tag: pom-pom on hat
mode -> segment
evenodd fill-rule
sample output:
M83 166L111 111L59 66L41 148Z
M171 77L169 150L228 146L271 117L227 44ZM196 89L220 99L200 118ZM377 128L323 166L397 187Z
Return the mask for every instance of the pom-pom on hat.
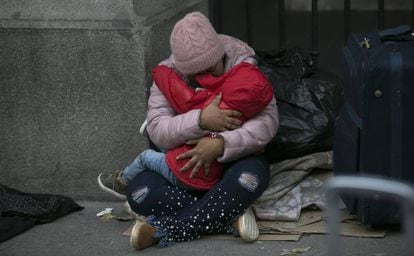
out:
M193 12L188 14L182 19L176 23L171 33L170 42L171 50L175 60L176 68L185 75L196 74L206 70L215 65L225 54L224 46L219 39L218 35L209 21L204 15L199 12Z

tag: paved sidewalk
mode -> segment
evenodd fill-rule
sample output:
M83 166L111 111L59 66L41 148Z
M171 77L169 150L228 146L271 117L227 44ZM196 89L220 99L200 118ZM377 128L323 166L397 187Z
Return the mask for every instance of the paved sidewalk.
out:
M0 256L87 256L146 255L150 256L161 255L182 256L209 255L222 256L234 255L277 256L281 255L283 249L301 248L310 246L311 248L308 252L297 254L301 256L326 255L326 237L322 235L310 235L302 237L299 242L258 241L252 244L245 243L239 239L223 240L203 239L185 243L181 243L169 248L160 248L154 247L141 251L134 251L129 245L129 238L121 234L132 224L131 220L125 222L114 220L103 222L95 214L107 207L115 208L115 215L125 215L122 204L118 202L99 202L79 201L78 203L86 208L82 211L76 212L48 224L38 225L22 234L0 244ZM402 235L398 232L392 232L383 239L343 238L345 255L384 256L392 256L401 255L401 241Z

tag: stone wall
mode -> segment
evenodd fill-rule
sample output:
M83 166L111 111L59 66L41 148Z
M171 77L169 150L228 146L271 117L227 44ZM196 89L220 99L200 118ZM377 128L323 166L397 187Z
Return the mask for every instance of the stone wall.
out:
M139 1L91 0L54 1L50 0L24 0L20 1L0 0L0 90L0 183L28 192L64 194L78 199L101 200L112 199L97 189L96 178L100 171L108 171L125 166L142 150L148 146L147 141L138 131L141 124L145 119L147 92L151 82L150 69L169 54L169 34L173 24L187 12L193 10L207 11L207 2L199 0L143 0Z

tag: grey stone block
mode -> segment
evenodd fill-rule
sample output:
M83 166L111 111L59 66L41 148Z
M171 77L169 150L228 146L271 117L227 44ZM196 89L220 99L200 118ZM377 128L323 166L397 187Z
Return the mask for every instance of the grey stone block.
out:
M175 7L148 7L141 16L136 13L134 2L122 6L116 1L100 1L98 5L94 5L95 1L67 1L60 3L53 1L1 1L0 15L0 183L28 192L63 194L77 199L104 200L112 199L98 189L95 179L100 171L111 171L129 164L139 152L148 147L147 139L138 133L140 125L145 118L147 103L147 91L151 83L150 69L169 54L168 38L172 26L188 10L206 10L206 4L199 1L170 1Z

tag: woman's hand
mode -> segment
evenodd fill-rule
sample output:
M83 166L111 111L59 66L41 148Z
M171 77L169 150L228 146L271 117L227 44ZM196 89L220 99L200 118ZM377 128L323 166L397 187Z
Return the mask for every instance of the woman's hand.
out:
M219 131L219 132L236 129L240 127L242 123L237 117L241 116L240 112L233 110L225 110L218 107L221 100L221 94L220 92L210 104L201 111L200 117L200 121L199 125L201 129L210 131L214 132L215 131Z
M203 138L196 140L189 141L187 144L197 144L194 148L184 153L180 154L177 158L177 160L181 160L187 158L191 158L189 162L179 171L185 172L192 168L192 171L189 178L193 178L197 173L201 167L204 167L205 175L208 176L209 170L210 165L212 161L216 160L219 156L223 154L224 150L224 139L219 137L217 138L203 137Z

